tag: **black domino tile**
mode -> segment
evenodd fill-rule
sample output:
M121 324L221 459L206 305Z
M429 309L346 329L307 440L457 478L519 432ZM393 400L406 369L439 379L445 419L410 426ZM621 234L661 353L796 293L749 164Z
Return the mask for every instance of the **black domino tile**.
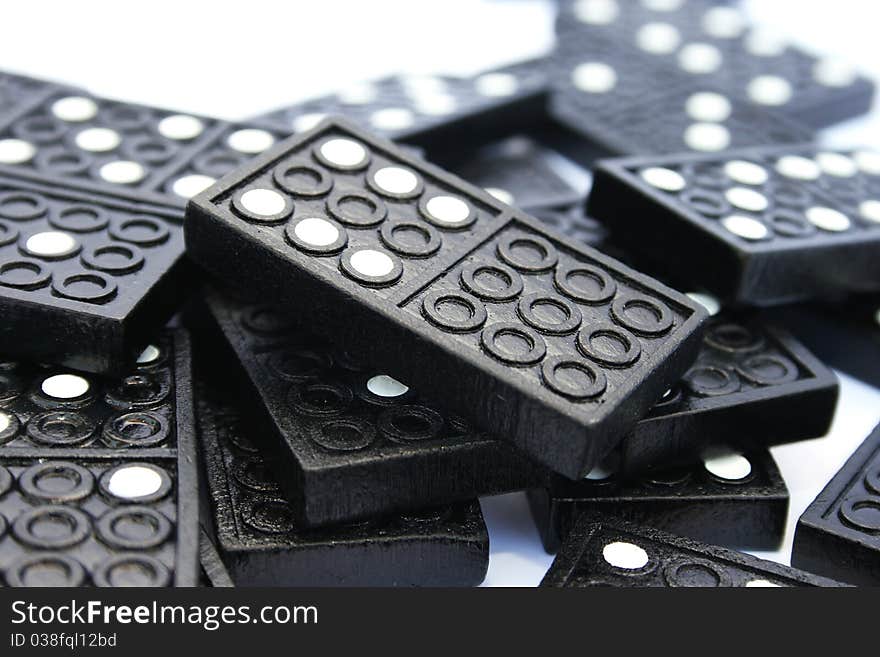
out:
M197 362L215 380L236 376L247 383L235 388L244 392L259 431L254 433L285 491L299 526L311 527L352 521L390 513L470 500L480 496L525 489L540 481L534 466L507 443L501 442L469 427L467 422L425 403L414 390L357 362L356 356L297 327L275 307L232 300L213 291L206 292Z
M842 587L839 582L724 548L710 545L596 512L584 512L568 537L541 583L541 587L572 588L611 587L622 588L651 587Z
M198 559L198 520L196 454L188 341L183 332L166 333L145 351L138 365L122 378L110 381L47 367L5 361L0 369L0 573L6 586L196 586Z
M308 312L315 330L361 354L365 362L443 402L451 410L513 442L535 460L573 479L585 474L606 454L695 359L705 312L697 303L593 250L573 244L542 227L538 221L453 176L343 122L326 122L310 132L290 139L190 202L186 225L188 255L229 284L298 312Z
M632 64L625 60L639 60L646 69L674 76L696 87L709 83L726 96L744 102L765 113L789 118L817 129L829 126L870 111L876 85L849 65L832 57L819 58L794 45L765 27L751 24L739 9L719 6L715 3L695 0L652 7L636 2L609 2L605 0L563 1L557 24L557 33L561 49L577 54L581 61L599 61L624 74ZM621 75L621 86L626 86L625 75Z
M197 417L218 549L236 586L473 586L483 581L488 565L489 536L477 500L327 528L306 530L296 524L294 511L253 440L256 430L229 399L228 391L206 385L200 389Z
M789 333L754 316L726 311L709 320L699 356L680 382L670 388L660 401L635 427L620 445L617 455L622 469L628 472L639 472L662 464L685 463L698 459L703 449L710 443L730 444L745 449L755 449L823 436L828 432L836 410L839 388L836 375Z
M299 132L310 129L323 119L331 115L344 117L362 127L394 140L427 148L432 160L450 154L460 154L461 143L471 147L489 142L543 122L546 116L547 82L543 59L520 62L469 77L459 77L435 75L405 76L398 75L354 84L333 94L308 100L269 112L251 119L282 131Z
M189 273L185 258L181 209L153 203L135 191L99 189L84 181L46 177L11 167L0 167L0 300L2 352L36 362L50 362L93 373L122 373L146 342L165 323L187 292Z
M766 306L880 290L880 261L875 257L880 239L880 156L870 152L830 152L811 146L780 146L732 151L713 155L677 155L604 161L596 171L587 212L605 224L622 246L655 262L664 262L680 280L706 288L725 299L744 304Z
M743 549L776 549L782 541L786 523L789 495L776 464L767 449L744 453L733 450L706 451L703 461L696 465L660 469L635 477L624 477L619 473L601 470L576 483L555 476L545 487L533 489L528 492L530 506L546 550L553 554L565 539L582 511L604 511L638 524L645 524L658 529L708 543Z
M826 486L798 520L792 550L792 564L800 568L858 585L880 586L880 427L877 427Z

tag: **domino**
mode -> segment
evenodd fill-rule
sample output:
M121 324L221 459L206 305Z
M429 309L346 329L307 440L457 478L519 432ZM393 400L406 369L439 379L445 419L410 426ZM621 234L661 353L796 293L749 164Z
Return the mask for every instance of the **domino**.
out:
M121 190L102 190L79 180L52 178L11 167L0 167L0 310L4 351L24 360L54 363L91 373L121 374L165 323L188 290L188 266L185 261L181 210L147 201L140 194Z
M368 364L442 402L450 410L514 443L532 459L573 479L587 474L696 358L705 312L699 304L589 248L570 244L542 227L538 221L433 166L410 157L389 142L371 137L345 123L325 122L309 133L289 139L189 202L185 229L188 254L216 277L309 316L315 330L359 355Z
M857 585L876 586L880 583L880 427L877 427L826 486L798 520L792 550L792 565Z
M604 223L623 246L656 262L674 263L675 275L735 303L766 306L880 290L880 261L876 257L880 236L880 156L871 152L831 152L811 146L775 147L730 151L717 155L678 155L605 161L596 170L587 212Z
M868 112L873 100L876 85L847 63L833 57L819 58L799 48L768 28L751 24L739 9L720 6L716 3L692 0L653 6L644 3L597 0L577 0L563 3L557 25L557 34L562 45L610 66L612 71L627 67L626 60L638 59L645 68L683 80L689 84L702 85L708 80L727 96L744 102L767 113L789 118L818 130Z
M0 573L6 586L195 586L197 582L198 536L197 478L188 339L183 332L167 333L147 349L126 377L107 381L50 367L6 361L0 369Z
M509 445L473 429L463 419L442 412L423 401L415 390L391 377L361 365L356 355L299 329L275 307L237 301L212 291L205 294L201 336L205 357L197 359L217 382L225 379L249 401L252 431L283 487L298 526L309 527L350 522L380 515L469 500L479 496L526 489L540 481L534 466ZM231 382L238 378L246 382L240 387Z
M835 304L804 304L796 306L785 306L774 310L774 319L783 323L801 339L827 364L880 388L880 294L857 297Z
M560 588L589 588L598 586L623 588L640 587L830 587L845 586L837 582L773 562L762 560L747 554L709 545L595 512L585 512L563 545L540 586Z
M505 203L525 210L546 209L563 209L584 204L586 199L585 190L576 188L558 169L556 162L561 156L523 136L515 136L485 148L458 164L450 167L452 171L469 182L484 188L491 194Z
M342 116L365 129L393 140L427 148L433 159L449 153L457 155L458 144L486 144L545 121L548 86L543 59L520 62L469 77L427 75L413 76L391 76L379 80L356 83L333 94L294 104L253 118L254 122L282 131L298 133L309 130L329 116Z
M599 468L577 483L554 476L546 487L531 489L528 494L530 507L547 553L555 553L583 510L603 511L637 524L644 525L704 542L743 549L776 550L784 536L789 499L788 492L774 460L766 449L747 453L716 448L707 450L698 465L658 469L634 478Z
M256 435L235 406L224 399L222 390L216 391L204 386L198 400L198 421L218 548L236 586L473 586L482 582L488 567L488 534L477 500L321 529L306 530L297 525L289 499L282 494L278 481L272 476L254 440Z
M725 311L711 318L707 326L701 350L696 362L678 383L674 385L624 439L617 451L620 467L628 473L642 472L652 467L699 460L704 449L713 442L750 450L823 436L829 431L836 410L839 388L836 375L786 331L746 314Z
M0 118L0 164L13 165L45 175L86 181L115 192L121 188L138 191L154 202L182 207L188 198L207 187L220 177L270 146L286 133L248 124L230 123L211 118L97 97L67 89L51 89L18 106L17 111Z

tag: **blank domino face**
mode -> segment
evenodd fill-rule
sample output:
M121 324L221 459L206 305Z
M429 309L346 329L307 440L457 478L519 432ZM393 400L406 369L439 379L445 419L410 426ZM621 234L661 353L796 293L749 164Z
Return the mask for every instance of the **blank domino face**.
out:
M874 256L880 240L880 157L874 152L834 152L804 146L746 149L710 156L672 156L615 160L604 163L597 171L588 211L620 235L628 246L655 260L675 261L676 274L731 299L761 306L880 289L880 261ZM639 217L639 227L631 223Z
M297 525L293 508L266 464L237 408L212 393L206 385L200 392L198 418L218 548L236 586L392 586L468 586L480 584L488 566L488 533L477 501L307 531Z
M190 203L187 221L187 247L193 258L235 286L248 285L270 297L310 307L325 334L352 349L359 349L374 367L393 367L392 374L424 391L435 390L450 408L514 441L536 460L576 478L612 447L634 418L646 411L694 358L704 311L694 302L594 251L569 245L531 219L431 165L412 159L392 145L340 124L327 123L305 136L289 140L223 186L216 186ZM226 268L231 257L240 264L234 273Z
M835 375L788 333L754 319L722 312L708 323L699 357L679 383L672 387L648 415L639 422L620 448L621 465L629 471L640 471L655 463L685 462L698 456L708 442L728 443L753 448L818 437L827 433L835 412L839 385Z
M239 368L250 384L245 389L255 392L248 400L263 419L263 446L272 456L277 476L285 485L299 524L306 526L325 525L433 505L526 488L539 481L531 464L511 447L471 428L462 418L443 413L423 401L415 390L382 372L363 367L351 353L294 327L275 307L237 302L212 291L206 296L206 315L223 347L205 351L211 367L226 374Z
M587 588L599 586L623 587L789 587L812 586L829 587L842 586L837 582L742 553L702 543L631 523L598 513L585 512L563 546L542 582L542 587Z
M121 372L144 345L144 341L164 324L183 291L183 232L179 210L143 202L140 194L99 190L88 185L29 175L9 167L0 170L0 308L4 314L5 338L4 351L29 360L59 363L89 372Z
M745 549L775 549L783 538L789 498L788 492L777 467L767 450L744 453L728 449L706 450L698 464L669 469L660 469L631 479L599 467L578 483L554 478L547 489L529 490L529 501L545 547L553 553L567 536L582 510L607 510L631 521L710 543Z
M38 97L14 114L0 121L0 164L12 164L29 168L46 175L86 180L113 187L123 187L145 192L159 192L179 204L212 184L215 180L273 144L280 133L252 126L233 124L213 119L58 90L51 94Z
M465 125L491 117L492 121L511 121L527 127L526 116L538 115L546 90L546 77L539 62L525 62L467 78L435 76L393 76L374 81L364 81L342 89L335 94L313 99L255 117L254 121L274 126L278 129L296 133L309 130L329 116L343 116L364 128L392 139L415 143L431 141L433 133L442 133L445 127L456 124Z
M859 585L876 586L880 583L880 426L870 435L806 510L798 521L792 551L792 563L798 567Z
M197 574L198 519L194 432L190 403L189 360L188 345L182 335L167 334L144 351L137 366L125 377L111 382L56 369L6 362L0 369L0 572L6 586L194 586Z
M626 72L632 60L639 60L642 66L697 86L709 82L725 95L770 113L794 118L818 129L869 111L875 85L846 63L832 58L819 59L788 42L784 37L765 27L752 25L739 9L696 0L671 3L625 2L618 0L574 0L563 4L557 26L560 41L581 54L584 61L599 63L609 68L600 77L605 81L617 73L626 87ZM600 94L598 73L592 85L587 85L594 94Z

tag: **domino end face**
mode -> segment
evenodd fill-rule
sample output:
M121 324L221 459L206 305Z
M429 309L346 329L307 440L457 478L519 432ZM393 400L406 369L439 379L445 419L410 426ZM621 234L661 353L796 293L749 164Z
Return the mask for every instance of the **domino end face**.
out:
M776 147L736 150L718 155L680 155L607 161L598 168L587 212L608 224L613 236L626 242L627 246L656 261L675 262L675 275L693 285L701 286L736 304L767 306L876 291L880 285L880 267L873 255L880 240L880 161L875 153L866 151L844 152L823 151L814 146ZM651 219L635 226L634 217Z
M810 586L834 587L843 585L832 580L727 549L708 545L643 526L639 526L601 513L584 512L541 584L542 587L591 588L596 586L629 587L792 587Z
M4 363L0 422L0 569L8 586L195 586L197 581L198 531L197 479L188 340L183 332L164 333L126 378L108 381L44 366Z
M488 534L477 500L321 529L306 530L297 525L291 504L259 453L238 410L207 391L198 400L198 419L218 548L236 586L472 586L481 583L488 567Z
M873 586L880 584L880 463L880 427L877 427L828 484L798 520L792 551L792 563L798 567L858 585Z
M318 325L340 343L360 349L366 362L398 368L388 373L426 391L441 390L451 409L515 442L533 458L573 478L583 474L610 449L636 417L658 399L695 356L705 311L697 303L593 250L570 245L532 219L441 170L341 122L326 122L305 135L294 137L190 202L186 227L188 249L194 259L233 286L249 285L267 298L310 309ZM235 260L239 266L234 274L223 264ZM551 315L543 318L537 308L543 306Z
M570 482L558 477L552 479L547 489L530 491L530 505L546 550L553 554L568 536L582 511L604 511L629 521L715 545L741 549L776 549L783 539L788 507L789 495L775 462L767 450L758 450L743 453L732 448L707 448L702 459L696 464L655 470L638 476L628 476L599 467L579 482Z

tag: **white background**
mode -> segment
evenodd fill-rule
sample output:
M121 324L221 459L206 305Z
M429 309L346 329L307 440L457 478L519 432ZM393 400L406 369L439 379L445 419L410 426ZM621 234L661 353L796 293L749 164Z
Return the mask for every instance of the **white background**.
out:
M0 68L82 86L97 94L235 120L350 84L394 72L465 74L546 52L553 45L552 10L549 3L536 0L400 0L216 1L153 0L149 3L28 0L4 5ZM874 0L754 0L742 3L756 20L771 25L802 45L822 53L837 54L859 65L862 71L880 80L880 51L877 32L880 7ZM760 555L788 563L794 521L880 419L880 392L842 375L840 407L831 433L826 438L773 449L791 493L789 526L783 550ZM543 552L522 493L482 500L491 538L491 560L486 585L537 585L553 559ZM880 145L880 111L842 126L822 136L830 145Z

